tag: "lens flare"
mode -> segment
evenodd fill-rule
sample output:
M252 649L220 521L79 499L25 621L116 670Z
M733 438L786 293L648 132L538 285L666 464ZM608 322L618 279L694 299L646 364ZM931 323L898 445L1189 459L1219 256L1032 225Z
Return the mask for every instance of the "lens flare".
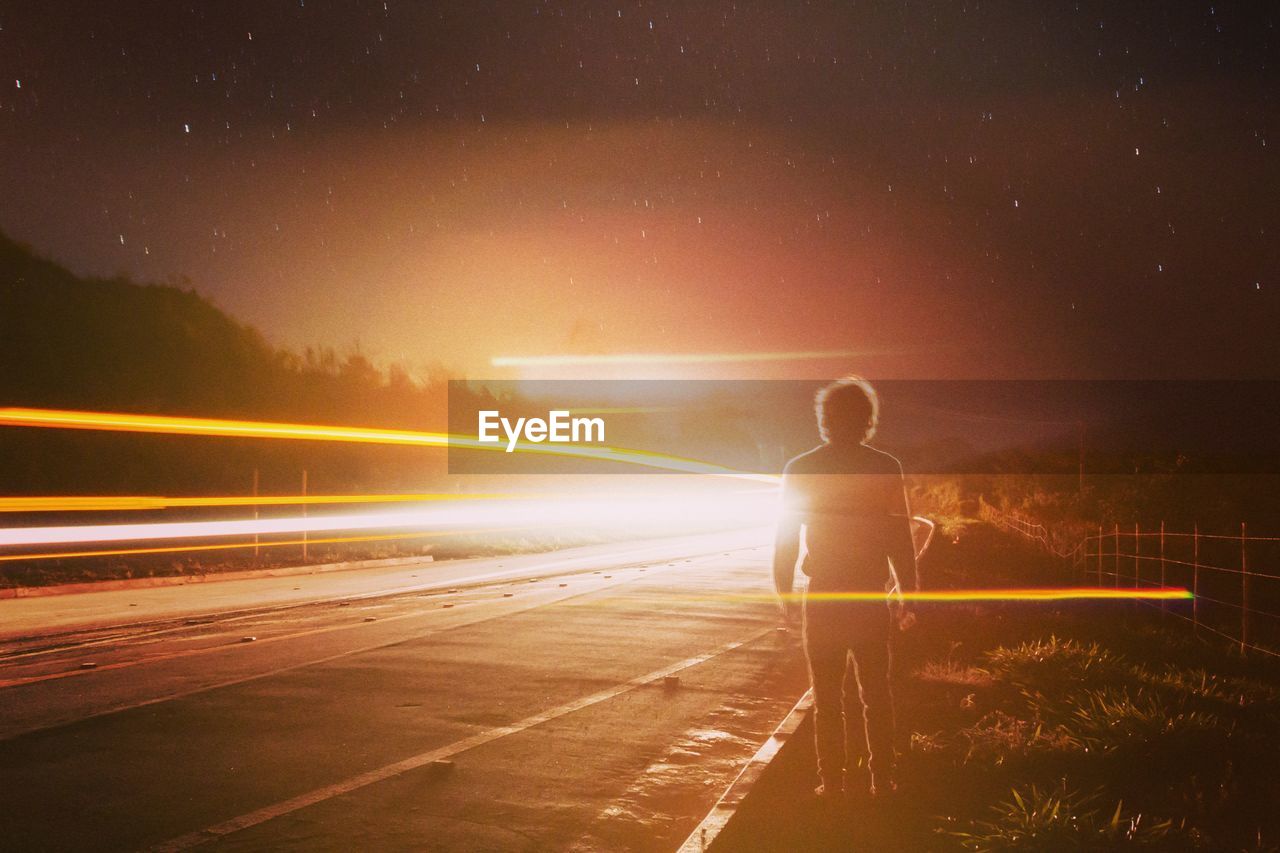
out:
M480 442L477 436L374 428L363 428L149 415L18 408L0 408L0 426L36 427L161 434L369 443L504 452L506 445ZM513 446L516 452L567 457L633 465L676 472L778 483L777 476L737 470L710 463L642 450L575 444L548 445L522 442Z
M492 367L526 367L655 364L709 364L802 361L852 358L866 354L851 350L823 350L819 351L668 354L637 353L615 354L504 356L493 356L490 361Z
M739 528L766 524L776 502L774 495L768 492L725 494L712 498L671 489L636 497L601 496L553 497L546 496L520 500L469 501L462 505L433 505L406 510L250 519L15 527L0 528L0 547L37 547L114 542L134 542L369 530L421 530L516 527L541 527L547 529L608 529L657 532Z
M41 560L117 556L132 556L177 553L282 547L291 546L374 542L494 533L528 529L517 527L502 528L434 531L371 535L280 540L256 542L252 541L242 542L136 548L91 550L0 555L0 562L23 562Z
M424 502L466 500L481 500L518 497L512 494L423 493L419 494L348 495L233 496L183 497L148 496L27 496L0 497L0 512L19 513L51 512L159 510L175 508L318 505L374 503Z
M1193 594L1184 588L1122 589L1096 587L1068 587L1064 588L1019 588L967 589L890 593L873 591L828 593L791 593L781 597L788 601L854 602L884 602L890 599L899 599L911 602L950 602L1037 601L1100 600L1192 600ZM778 600L779 596L771 594L731 596L735 600Z

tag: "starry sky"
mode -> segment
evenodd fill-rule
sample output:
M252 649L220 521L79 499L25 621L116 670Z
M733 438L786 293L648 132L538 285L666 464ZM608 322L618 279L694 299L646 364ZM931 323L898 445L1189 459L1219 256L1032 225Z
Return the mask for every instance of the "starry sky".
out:
M332 346L421 369L438 366L470 376L498 376L489 359L504 355L848 351L853 357L738 365L760 377L858 371L880 377L1275 377L1280 374L1280 189L1275 4L1118 2L427 2L344 0L0 2L0 229L80 273L185 282L283 347Z

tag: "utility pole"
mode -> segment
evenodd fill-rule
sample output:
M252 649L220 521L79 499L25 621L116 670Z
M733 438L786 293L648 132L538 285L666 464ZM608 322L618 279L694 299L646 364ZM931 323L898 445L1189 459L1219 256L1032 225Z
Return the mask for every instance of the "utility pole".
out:
M256 522L259 518L259 513L260 507L256 500L259 496L260 476L259 470L256 466L253 470L252 485L252 495L255 500L253 511L253 517ZM259 535L255 530L254 537L254 566L258 565L260 552Z
M308 559L308 531L304 528L302 535L302 558L304 562ZM308 487L308 473L306 469L302 469L301 493L303 498L307 497ZM307 506L304 500L302 507L302 515L305 521L308 515Z
M1085 423L1083 419L1077 422L1078 430L1078 492L1083 494L1084 488L1085 447Z

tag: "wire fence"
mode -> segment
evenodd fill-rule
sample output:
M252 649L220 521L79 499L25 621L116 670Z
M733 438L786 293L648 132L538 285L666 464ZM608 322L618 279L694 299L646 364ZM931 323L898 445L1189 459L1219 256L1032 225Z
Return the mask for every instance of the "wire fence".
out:
M1139 523L1100 525L1092 532L1054 530L1022 514L1001 510L984 501L980 502L981 517L999 528L1023 536L1048 552L1070 562L1074 569L1099 587L1142 589L1173 587L1191 590L1190 602L1142 602L1160 609L1163 616L1186 621L1195 631L1221 637L1236 645L1242 653L1251 651L1274 657L1280 656L1280 537L1251 535L1243 522L1237 532L1202 532L1196 524L1189 530L1168 530L1163 522L1156 528L1143 529Z

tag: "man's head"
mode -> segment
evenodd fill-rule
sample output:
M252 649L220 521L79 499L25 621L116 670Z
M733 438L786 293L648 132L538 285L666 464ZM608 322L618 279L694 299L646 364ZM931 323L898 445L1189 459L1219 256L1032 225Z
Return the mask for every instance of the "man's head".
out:
M819 390L815 397L815 408L820 434L825 443L839 445L851 445L868 441L874 434L878 422L879 406L878 396L870 383L861 377L851 376L832 383Z

